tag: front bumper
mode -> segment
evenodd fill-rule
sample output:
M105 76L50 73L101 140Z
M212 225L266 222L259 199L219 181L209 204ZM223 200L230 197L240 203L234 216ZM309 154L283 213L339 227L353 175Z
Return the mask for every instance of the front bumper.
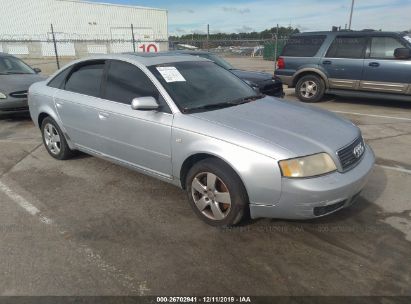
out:
M338 172L314 178L300 179L282 179L282 191L280 200L278 203L271 205L250 204L250 213L252 218L272 218L295 219L309 219L324 216L351 205L355 200L360 192L364 187L372 171L375 160L374 153L367 144L363 158L356 167L347 172L342 173Z
M5 100L0 100L0 112L1 114L5 114L9 113L9 114L29 111L27 99L7 99Z

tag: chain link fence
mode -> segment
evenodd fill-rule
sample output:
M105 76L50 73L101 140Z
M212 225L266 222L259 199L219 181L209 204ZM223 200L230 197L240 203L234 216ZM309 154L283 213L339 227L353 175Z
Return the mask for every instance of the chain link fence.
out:
M132 26L110 29L111 34L108 38L106 35L96 35L94 39L74 33L55 32L52 24L49 32L34 37L22 34L18 36L6 35L0 36L0 52L8 53L21 58L33 67L40 68L45 75L50 75L59 68L73 60L93 55L100 54L134 52L161 52L171 50L190 50L209 51L224 58L238 68L273 72L274 62L281 52L287 39L243 39L209 40L205 39L189 40L169 40L162 37L157 37L148 31L146 35L140 28L136 29Z

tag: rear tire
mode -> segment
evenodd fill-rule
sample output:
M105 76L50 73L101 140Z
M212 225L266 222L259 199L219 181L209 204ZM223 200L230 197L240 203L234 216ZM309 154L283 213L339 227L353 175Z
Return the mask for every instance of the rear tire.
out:
M219 159L209 158L196 163L188 172L186 182L186 188L188 199L195 213L205 222L210 225L218 227L226 227L238 224L242 219L248 206L248 197L244 185L236 173L225 163Z
M308 75L302 77L297 83L295 91L297 96L300 101L310 103L319 102L324 96L325 90L325 86L324 82L322 78L316 75Z
M60 160L65 160L70 158L74 155L74 151L71 150L68 145L63 133L56 122L49 116L42 121L41 128L43 143L46 148L47 152L54 158Z

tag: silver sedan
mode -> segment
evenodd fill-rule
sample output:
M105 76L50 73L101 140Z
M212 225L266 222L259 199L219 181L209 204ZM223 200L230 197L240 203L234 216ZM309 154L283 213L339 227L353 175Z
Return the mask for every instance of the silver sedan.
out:
M294 219L306 219L324 216L351 205L362 190L373 167L375 158L371 148L363 142L359 127L329 112L306 105L277 99L259 94L232 73L205 59L190 56L120 54L100 56L76 61L57 72L46 81L32 85L29 91L29 106L32 119L40 128L46 149L52 157L61 160L71 157L76 150L101 157L171 183L184 189L195 213L208 224L219 226L236 225L248 213L254 218L264 217Z

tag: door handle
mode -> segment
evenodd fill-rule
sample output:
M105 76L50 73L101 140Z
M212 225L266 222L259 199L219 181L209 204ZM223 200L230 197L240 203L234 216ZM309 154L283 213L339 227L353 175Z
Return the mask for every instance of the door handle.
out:
M332 63L332 61L328 60L326 60L322 62L324 65L331 65Z
M371 67L378 67L381 65L377 62L370 62L369 65Z
M99 119L102 120L106 120L109 116L109 114L108 113L100 112L98 115Z

